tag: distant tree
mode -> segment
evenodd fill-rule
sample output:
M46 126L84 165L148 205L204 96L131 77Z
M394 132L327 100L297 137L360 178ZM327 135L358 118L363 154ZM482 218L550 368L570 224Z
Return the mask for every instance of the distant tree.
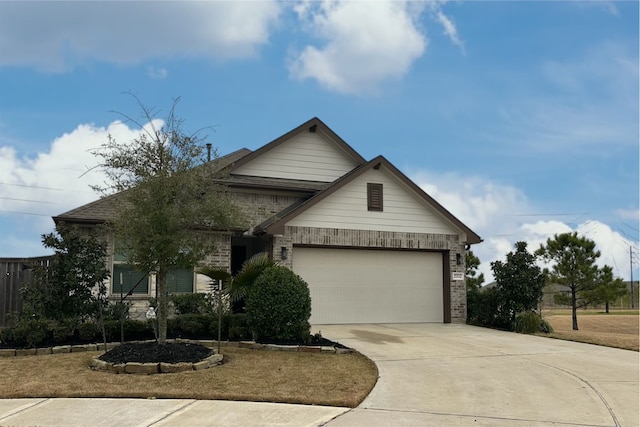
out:
M582 236L578 236L577 232L554 235L553 239L547 239L546 245L542 245L535 253L547 262L553 262L551 269L545 271L548 282L566 286L569 290L569 302L572 308L572 330L578 330L577 313L577 308L588 304L590 292L594 290L598 283L598 269L596 261L600 254L596 249L595 242Z
M477 271L480 265L480 261L478 257L476 257L472 250L467 251L465 256L466 274L466 282L467 290L479 290L484 282L484 274L480 273L476 278Z
M96 188L106 194L119 191L116 216L110 222L111 229L115 236L116 251L124 256L128 262L144 273L155 272L158 295L158 342L163 345L166 341L168 304L167 273L174 268L193 268L208 254L215 250L215 244L208 233L217 230L227 230L239 216L224 187L215 183L220 176L219 171L207 165L203 150L204 137L198 132L189 135L182 130L183 120L176 117L175 110L179 99L175 100L166 118L162 122L156 118L157 112L146 107L134 96L142 112L142 123L128 116L123 116L142 129L141 136L131 141L118 142L110 136L107 143L93 153L101 159L101 166L107 177L106 187Z
M605 266L597 271L596 284L593 290L586 293L585 298L590 304L605 304L605 310L608 314L610 302L612 302L628 293L626 285L621 278L613 279L613 272L611 266Z
M543 272L536 264L536 257L527 251L527 243L520 241L515 244L515 252L507 253L505 262L497 261L490 263L496 280L499 306L497 316L506 325L513 327L517 315L526 311L535 310L542 298L545 279Z
M25 315L34 315L61 323L76 325L84 319L98 315L98 309L106 294L105 280L110 276L105 266L106 254L106 244L94 235L82 233L76 228L61 225L56 232L42 235L43 247L54 250L54 254L48 266L35 266L33 285L23 288L24 311Z

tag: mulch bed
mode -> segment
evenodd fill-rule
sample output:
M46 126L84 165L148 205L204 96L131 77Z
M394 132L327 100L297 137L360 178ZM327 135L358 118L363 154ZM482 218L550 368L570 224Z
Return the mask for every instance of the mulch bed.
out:
M99 359L107 362L116 364L129 362L152 363L176 363L185 362L196 363L208 357L214 353L211 349L205 347L199 344L181 343L167 343L163 345L153 342L149 343L125 343L115 348L100 356Z

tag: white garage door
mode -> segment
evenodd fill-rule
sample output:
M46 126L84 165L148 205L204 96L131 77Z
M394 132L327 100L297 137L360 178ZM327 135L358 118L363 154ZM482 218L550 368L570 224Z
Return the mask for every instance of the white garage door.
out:
M294 247L292 260L293 270L309 284L312 301L311 324L370 323L443 322L443 291L442 254L425 252L313 248Z

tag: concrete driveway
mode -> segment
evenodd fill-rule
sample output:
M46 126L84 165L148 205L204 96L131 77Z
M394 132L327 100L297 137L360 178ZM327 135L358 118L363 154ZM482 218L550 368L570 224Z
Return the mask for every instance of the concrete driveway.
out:
M331 325L313 326L312 333L320 329L323 335L358 350L373 360L378 367L380 377L372 392L359 407L340 415L328 423L329 427L352 426L458 426L463 425L486 426L639 426L639 353L635 352L454 324L386 324L382 325Z

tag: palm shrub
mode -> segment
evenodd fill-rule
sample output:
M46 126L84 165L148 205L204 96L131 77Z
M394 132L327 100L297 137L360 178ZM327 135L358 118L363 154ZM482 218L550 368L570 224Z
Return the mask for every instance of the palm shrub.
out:
M254 282L248 294L246 306L247 323L253 334L256 341L285 342L293 341L297 342L309 340L310 332L311 299L308 284L301 278L286 267L278 266L272 266L264 270Z

